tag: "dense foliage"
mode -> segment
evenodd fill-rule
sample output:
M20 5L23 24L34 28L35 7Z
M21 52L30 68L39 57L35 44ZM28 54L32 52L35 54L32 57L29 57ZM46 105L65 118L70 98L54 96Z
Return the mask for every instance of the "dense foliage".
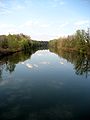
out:
M13 51L16 51L28 48L31 44L31 38L28 36L21 34L14 35L8 34L10 35L5 36L7 35L1 35L0 38L0 47L1 49L5 49Z
M43 47L41 46L46 47L47 47L48 43L49 42L43 41L41 41L31 40L30 36L25 35L23 34L19 34L15 35L14 33L14 35L8 34L10 35L5 36L7 35L1 35L0 38L0 56L1 54L5 54L9 53L7 54L11 53L10 54L14 52L20 51L24 50L22 51L31 51L33 49L37 49L37 47Z
M89 50L90 52L90 30L89 28L87 32L84 31L86 30L77 30L75 34L70 36L61 38L61 37L57 39L52 40L49 42L49 46L54 48L61 49L68 51L76 51L84 53L86 53L90 54Z

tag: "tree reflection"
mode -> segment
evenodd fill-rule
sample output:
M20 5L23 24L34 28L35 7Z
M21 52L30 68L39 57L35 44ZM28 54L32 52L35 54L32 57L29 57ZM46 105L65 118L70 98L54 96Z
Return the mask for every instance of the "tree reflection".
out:
M6 62L6 71L10 70L9 71L11 74L14 70L16 66L14 63L12 63L8 62L7 64Z
M74 68L76 72L74 72L78 75L86 75L84 76L88 77L90 70L90 55L85 54L81 54L77 52L67 52L57 48L58 47L54 48L50 48L50 51L55 53L59 55L61 57L65 58L65 59L73 64L74 64Z
M2 78L2 73L4 68L5 69L5 70L10 72L11 73L15 70L16 64L19 64L17 63L22 62L26 60L31 58L31 55L35 53L37 50L46 49L48 49L46 47L42 48L44 47L37 47L39 48L30 49L30 51L24 51L15 53L11 55L0 58L0 78ZM4 67L3 66L4 64Z
M89 71L90 73L90 60L87 55L80 55L80 56L77 60L76 65L75 63L76 74L81 75L83 75L85 72L85 74L87 78Z
M12 55L5 57L4 57L0 60L3 65L5 65L5 67L4 67L6 71L9 71L11 73L14 71L17 63L22 62L28 59L28 57L29 59L32 54L30 53L19 52L17 53L16 53Z
M2 80L2 64L0 62L0 80Z
M47 46L42 47L44 46L39 47L35 48L34 48L27 51L17 52L11 55L5 56L4 55L1 59L0 57L0 77L2 76L2 72L4 68L5 70L10 72L11 73L15 70L16 64L19 64L17 63L22 62L28 59L30 59L32 54L33 54L38 50L47 49ZM1 66L5 65L6 66L2 67Z

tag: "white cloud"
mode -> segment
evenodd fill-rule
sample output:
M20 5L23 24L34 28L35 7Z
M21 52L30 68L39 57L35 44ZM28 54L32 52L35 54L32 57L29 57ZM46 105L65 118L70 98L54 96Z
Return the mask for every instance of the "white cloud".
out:
M25 6L17 4L16 6L12 7L12 10L21 10L25 8Z
M30 21L26 21L26 22L20 25L19 24L19 28L27 27L31 27L33 23L31 20Z
M36 33L31 35L32 39L39 40L44 40L42 41L51 40L55 38L58 38L58 36L54 34L50 33L52 34L39 33Z
M64 5L65 3L66 2L62 1L58 3L61 5Z
M67 22L63 23L60 25L60 28L66 27L69 23Z
M61 63L63 66L64 63L60 61L60 65Z
M26 67L27 67L31 69L34 67L30 64L28 63L27 62Z
M12 12L8 9L7 4L2 1L0 1L0 14L8 14Z
M44 54L38 53L37 56L42 56Z
M8 28L15 27L15 25L11 24L3 23L1 24L0 22L0 28Z
M22 65L24 65L24 62L21 62Z
M41 24L40 27L45 28L49 27L49 24Z
M3 15L9 14L13 12L12 11L5 9L4 9L0 11L0 14Z
M80 26L88 24L90 24L90 21L88 20L83 20L75 22L75 24L76 26Z
M18 29L14 24L6 23L0 23L0 34L7 34L12 33L10 34L18 33Z
M18 11L24 9L26 7L24 5L18 4L20 3L13 1L15 0L6 2L2 0L1 2L0 0L0 14L3 15L10 14L16 11L17 9Z
M52 2L50 3L52 7L56 7L60 5L61 6L63 6L66 2L62 0L52 0L54 1L50 1Z
M50 62L46 61L42 61L44 62L40 62L40 64L45 64L43 65L50 64Z
M88 27L90 27L90 21L88 20L80 20L82 21L78 21L74 23L73 24L73 28L74 30L81 29L87 30Z
M47 28L51 25L49 24L40 22L42 21L36 20L29 20L25 22L18 26L18 28L22 29L23 28L28 28L32 30L38 29L38 30L42 28L43 29Z
M40 67L36 64L32 65L37 68Z
M0 1L0 8L5 8L5 4L4 3Z
M31 36L32 39L40 40L44 39L42 40L47 40L54 37L53 36L53 35L48 34L44 31L47 31L47 27L48 29L50 25L46 23L41 22L38 20L34 21L36 20L29 20L27 21L23 23L23 21L20 25L18 24L13 24L6 22L7 23L1 22L0 25L0 34L7 34L11 33L12 34L23 33Z

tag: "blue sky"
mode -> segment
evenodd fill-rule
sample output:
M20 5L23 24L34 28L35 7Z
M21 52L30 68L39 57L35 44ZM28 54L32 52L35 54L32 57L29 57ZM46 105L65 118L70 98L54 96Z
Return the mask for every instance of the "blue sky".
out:
M8 33L14 34L21 33L25 34L30 35L32 39L41 40L48 40L60 37L61 36L65 36L69 34L73 34L77 29L83 29L87 30L88 27L90 27L90 0L0 0L0 34L10 34Z

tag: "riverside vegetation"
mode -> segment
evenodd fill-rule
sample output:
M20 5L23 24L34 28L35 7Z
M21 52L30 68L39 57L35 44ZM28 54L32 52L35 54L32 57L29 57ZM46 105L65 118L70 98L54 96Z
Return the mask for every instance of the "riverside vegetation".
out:
M85 74L86 76L87 77L90 71L90 30L89 28L87 32L84 31L86 30L77 30L75 34L70 36L56 39L50 41L49 43L49 47L50 51L56 53L54 54L58 54L58 56L62 57L73 64L74 66L74 68L76 72L76 74L81 75Z
M0 50L2 50L2 55L4 55L0 57L0 120L37 120L41 119L44 120L90 120L90 109L89 111L90 105L90 55L89 51L90 49L89 44L90 46L89 37L89 32L85 32L84 39L82 36L82 30L76 32L76 33L73 37L69 36L69 37L56 40L53 40L49 42L39 41L34 41L28 36L21 34L17 35L13 35L3 36L6 38L1 37L0 44ZM80 31L80 35L76 34ZM43 49L50 49L48 50L41 50ZM13 54L9 53L8 51L12 52ZM81 42L82 38L84 40ZM8 53L10 55L5 55Z
M87 32L84 30L77 30L75 34L70 36L61 38L61 37L57 39L51 40L50 42L44 41L36 41L31 39L31 37L23 34L11 35L10 33L8 36L4 35L1 35L0 38L0 61L3 61L2 58L3 58L2 56L8 55L14 53L16 53L18 57L17 51L18 53L19 51L21 61L23 61L23 58L22 59L21 55L24 56L24 59L26 59L28 55L29 58L31 54L40 49L45 49L49 48L50 51L56 53L54 54L58 54L61 57L65 58L66 60L71 62L73 64L76 71L76 74L81 74L79 75L86 74L86 78L88 75L88 71L90 71L90 30L89 28ZM10 71L13 71L11 70L14 67L8 67L11 68ZM17 61L17 57L13 58ZM6 58L8 57L9 56L5 57ZM12 64L9 65L12 66ZM14 56L13 54L12 56ZM3 62L5 63L5 61ZM6 59L5 60L7 61Z
M26 51L30 52L33 48L33 50L43 46L43 47L47 47L48 43L49 42L44 41L40 41L32 40L31 37L23 34L16 34L18 35L14 34L15 35L8 34L10 35L5 36L7 35L1 35L0 38L0 56L9 54L14 53L20 51Z
M81 53L88 54L90 55L90 31L89 27L87 32L84 30L77 30L75 34L67 37L62 37L64 38L61 37L57 39L51 40L49 43L50 49L52 47L54 49L62 50L67 51L71 51L69 52L74 51Z
M3 55L5 55L13 53L19 51L31 51L31 49L37 49L39 47L48 47L48 42L49 44L49 48L58 49L59 52L59 50L70 51L70 52L75 51L81 53L90 55L90 30L89 27L87 32L84 30L77 30L75 34L73 35L68 35L68 37L61 37L57 39L51 40L50 42L44 41L40 41L32 40L31 37L23 34L12 35L10 34L6 36L7 35L1 35L0 38L0 56Z

